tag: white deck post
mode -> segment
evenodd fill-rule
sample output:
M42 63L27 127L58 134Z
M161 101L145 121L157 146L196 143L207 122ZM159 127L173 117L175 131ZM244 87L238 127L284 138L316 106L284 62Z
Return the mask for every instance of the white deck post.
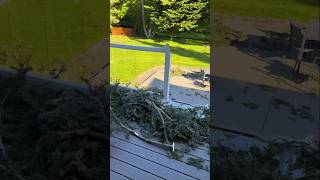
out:
M171 56L170 49L167 43L164 47L165 51L165 63L164 80L164 98L166 102L168 102L170 98L169 95L170 80L171 64Z
M111 47L114 48L126 49L133 50L141 51L156 52L165 52L165 62L164 81L164 85L163 87L164 99L167 103L168 102L170 98L169 95L170 79L171 65L171 55L169 46L167 43L164 47L158 48L160 47L150 47L136 46L119 44L115 44L111 43Z

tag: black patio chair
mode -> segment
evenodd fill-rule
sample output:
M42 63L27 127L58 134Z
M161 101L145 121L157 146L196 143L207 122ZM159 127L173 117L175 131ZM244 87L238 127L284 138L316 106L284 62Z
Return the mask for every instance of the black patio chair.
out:
M301 66L301 62L305 53L309 53L314 51L314 49L310 48L306 48L305 43L307 42L303 42L304 40L304 34L302 28L290 21L290 40L292 48L296 49L298 51L298 55L296 59L295 58L295 63L292 71L297 73L298 74L299 74L300 66ZM302 53L302 57L300 59L299 54Z

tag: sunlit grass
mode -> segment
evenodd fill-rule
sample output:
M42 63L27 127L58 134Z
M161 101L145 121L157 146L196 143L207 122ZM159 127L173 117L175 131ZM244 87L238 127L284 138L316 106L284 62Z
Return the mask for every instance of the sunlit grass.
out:
M172 62L173 65L193 67L209 68L210 62L210 47L204 42L185 42L171 41L163 39L147 39L135 37L117 36L111 36L111 42L114 43L139 46L163 46L166 44L170 45ZM134 80L142 73L149 69L157 66L164 65L164 53L135 51L121 49L111 48L111 79L116 79L123 83Z
M287 19L291 19L297 21L301 21L303 22L308 21L311 19L315 19L319 18L319 0L214 0L212 4L214 7L215 12L217 12L229 15L255 16L269 17L274 18Z

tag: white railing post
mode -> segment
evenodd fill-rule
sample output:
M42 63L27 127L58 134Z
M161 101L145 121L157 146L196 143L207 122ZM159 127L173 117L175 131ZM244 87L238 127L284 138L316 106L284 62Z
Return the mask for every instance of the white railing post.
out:
M169 46L167 43L164 47L158 48L160 47L149 47L137 46L118 44L114 44L112 43L110 44L112 48L117 48L124 49L141 51L154 52L165 52L165 63L164 80L163 91L164 95L164 99L167 103L168 102L170 98L169 94L170 82L171 63L171 55Z
M164 48L165 50L165 63L164 80L164 97L165 101L167 101L168 102L170 97L169 95L170 80L171 64L171 56L170 49L167 43Z

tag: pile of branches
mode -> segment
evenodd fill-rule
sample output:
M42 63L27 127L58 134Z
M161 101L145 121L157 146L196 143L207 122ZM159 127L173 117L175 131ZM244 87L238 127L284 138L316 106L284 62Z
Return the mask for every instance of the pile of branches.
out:
M208 142L209 132L208 124L209 118L209 109L201 109L197 108L187 109L176 108L163 102L163 97L161 93L147 91L149 89L133 90L114 85L111 89L111 102L111 122L122 129L124 129L144 140L155 144L162 145L166 148L173 148L172 143L180 143L188 146L189 147L195 147L204 142Z
M225 143L211 143L211 157L212 159L211 172L213 179L230 180L228 179L237 180L283 180L300 179L313 180L320 176L320 151L316 141L295 141L282 138L277 138L269 142L255 141L238 136L233 142L236 145L230 146ZM246 148L239 149L239 147L246 144L252 144ZM233 140L222 138L225 142L230 142ZM220 137L216 135L212 138L219 139Z
M91 88L88 93L72 90L61 90L52 88L47 84L36 84L26 81L21 74L15 77L7 78L0 77L0 179L21 180L51 180L62 179L83 180L106 179L108 148L108 120L105 115L106 110L109 105L105 96L105 91L101 88Z

